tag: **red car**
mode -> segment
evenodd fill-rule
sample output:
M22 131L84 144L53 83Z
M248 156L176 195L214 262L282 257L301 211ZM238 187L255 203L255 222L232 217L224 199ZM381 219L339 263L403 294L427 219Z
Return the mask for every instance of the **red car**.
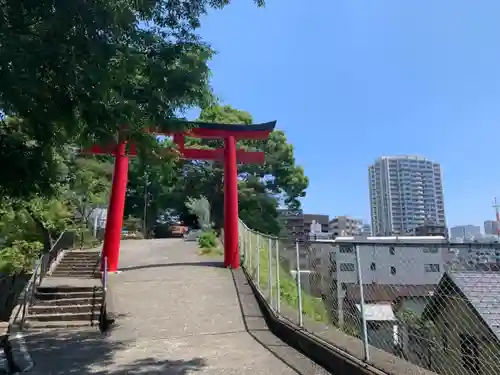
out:
M180 224L175 224L170 227L170 232L171 236L176 237L183 237L186 232L188 231L188 227L184 226Z

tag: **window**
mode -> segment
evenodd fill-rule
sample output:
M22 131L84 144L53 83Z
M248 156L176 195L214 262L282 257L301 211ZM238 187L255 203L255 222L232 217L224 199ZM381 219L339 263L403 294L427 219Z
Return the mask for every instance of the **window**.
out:
M353 247L348 245L340 245L340 253L352 253L353 251Z
M389 251L391 255L395 255L395 248L394 246L390 246Z
M354 271L354 263L340 263L340 271L350 272Z
M390 271L392 275L395 275L396 273L396 268L393 266L391 266Z
M376 265L373 261L370 266L370 269L373 271L377 270L376 269Z
M425 272L439 272L440 270L440 265L438 264L426 264L424 265L425 269Z
M369 329L373 331L377 331L383 328L383 324L381 322L377 321L368 321L367 323Z
M423 252L426 253L436 253L438 252L438 248L434 247L431 247L427 248L423 248Z

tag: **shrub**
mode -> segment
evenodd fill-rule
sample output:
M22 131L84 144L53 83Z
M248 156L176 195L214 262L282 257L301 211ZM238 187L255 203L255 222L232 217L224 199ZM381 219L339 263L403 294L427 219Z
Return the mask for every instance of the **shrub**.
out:
M0 252L0 272L9 275L20 273L27 273L32 272L34 264L40 255L43 245L39 242L14 241L12 246L4 248Z
M212 249L217 247L217 239L216 234L214 231L210 230L211 231L203 231L198 238L198 242L199 246L203 249Z

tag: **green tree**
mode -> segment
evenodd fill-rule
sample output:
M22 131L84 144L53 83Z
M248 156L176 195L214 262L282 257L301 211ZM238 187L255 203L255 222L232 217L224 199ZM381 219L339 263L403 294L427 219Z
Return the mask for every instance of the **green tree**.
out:
M141 154L139 157L132 159L130 163L125 210L125 215L139 218L146 222L146 231L145 235L150 232L164 212L173 205L172 200L173 199L172 192L175 187L182 178L181 171L177 164L177 156L171 152L172 144L168 141L164 141L158 146L161 150L158 156L148 153Z
M279 204L291 208L300 208L300 198L305 196L305 190L309 184L302 167L296 165L292 145L288 144L284 133L276 129L267 140L251 140L238 142L238 147L249 150L263 151L266 155L266 162L262 165L238 165L239 189L239 209L240 217L254 229L267 233L278 234L281 226L278 220L277 208ZM217 227L221 227L223 223L223 166L221 162L181 161L182 167L183 179L174 192L180 202L184 202L186 197L190 196L195 197L206 196L211 203L212 209L212 216ZM203 110L200 115L199 121L241 124L251 124L253 121L250 113L227 106L213 106ZM210 140L188 139L186 145L193 147L220 147L223 143L219 140ZM176 208L186 216L188 216L181 206Z
M70 163L69 180L69 186L65 197L75 213L75 219L80 220L83 224L88 226L88 219L96 209L106 206L108 201L108 197L111 187L113 165L109 162L100 160L94 157L84 158L86 157L78 157Z
M208 84L209 72L207 62L214 52L196 33L202 16L211 8L221 8L228 4L228 0L193 0L183 1L157 0L141 1L125 0L50 2L4 0L0 11L0 70L2 74L2 84L0 88L0 106L8 115L14 114L23 119L24 130L39 141L64 141L67 137L76 136L91 140L110 141L124 123L128 126L127 132L134 137L141 137L144 126L157 125L170 128L178 110L212 101L212 94Z
M209 82L209 70L207 62L213 54L212 48L197 35L201 17L211 8L221 8L229 4L229 0L188 0L184 1L154 0L41 1L3 0L0 9L0 109L3 114L21 119L13 126L0 120L0 164L9 166L9 171L0 176L0 193L18 197L49 190L57 177L53 150L70 140L78 145L96 143L107 144L114 141L119 130L123 131L123 137L135 140L143 149L155 147L154 139L143 128L154 126L170 130L185 126L181 122L173 121L181 111L194 107L202 107L214 101ZM25 181L20 188L16 186L18 181ZM257 5L262 6L264 0L256 0Z
M210 220L210 204L206 197L202 196L200 198L196 198L188 197L185 203L187 208L191 214L196 216L200 227L203 231L207 231L211 230L212 226L212 222Z

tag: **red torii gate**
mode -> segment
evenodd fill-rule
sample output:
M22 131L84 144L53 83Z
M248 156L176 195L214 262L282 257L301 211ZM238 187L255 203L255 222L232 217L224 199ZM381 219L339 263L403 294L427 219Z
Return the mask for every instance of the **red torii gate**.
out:
M224 266L236 269L239 265L238 232L238 208L237 163L256 164L261 164L265 162L265 154L261 152L255 152L236 149L237 140L266 140L275 127L276 121L252 125L245 125L210 123L185 122L191 129L187 131L175 133L168 133L154 129L148 129L149 133L172 136L183 159L212 160L223 160L224 164ZM93 146L86 152L93 154L114 154L115 161L110 200L108 208L103 248L103 259L107 259L108 272L114 272L118 271L119 250L123 221L128 175L128 156L136 155L135 144L131 144L127 153L127 141L121 141L116 145L112 145L108 147ZM198 138L219 139L224 139L224 148L208 149L185 148L184 142L185 136Z

